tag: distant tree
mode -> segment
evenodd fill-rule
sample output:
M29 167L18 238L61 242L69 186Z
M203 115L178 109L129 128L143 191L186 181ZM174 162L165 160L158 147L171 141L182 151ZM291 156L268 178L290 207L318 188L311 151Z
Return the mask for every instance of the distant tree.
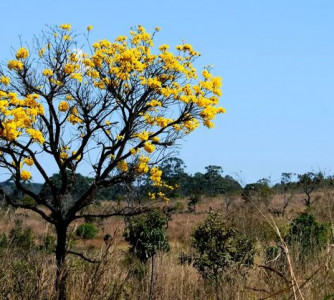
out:
M311 195L313 192L320 184L324 179L324 177L322 173L321 172L317 173L310 172L298 175L298 186L302 188L303 192L306 194L306 198L304 200L305 205L309 207L315 202L311 199Z
M221 187L222 179L222 175L223 171L222 167L214 165L210 165L206 167L205 166L206 172L204 175L204 177L206 181L206 191L204 192L210 196L215 196L221 193L222 191L222 185Z
M227 277L227 271L232 269L240 271L243 268L253 265L254 257L254 247L252 242L243 236L232 226L227 226L224 222L223 218L220 214L211 211L204 222L197 227L192 235L192 246L195 250L194 267L198 270L202 277L210 283L213 283L215 287L217 299L220 299L219 294L219 288L223 279Z
M150 284L149 299L152 299L154 280L154 256L160 251L169 251L170 247L165 232L165 228L168 220L158 210L154 210L139 217L130 218L126 227L124 234L125 239L130 245L130 252L134 254L141 262L146 263L148 259L151 259L151 279Z
M202 195L198 193L196 195L195 193L189 198L188 207L189 211L193 211L196 212L196 205L201 201L201 197Z
M250 203L254 205L265 205L267 208L272 199L274 195L274 191L272 189L269 185L269 181L266 179L262 179L257 182L251 184L247 184L242 191L241 197L246 203Z
M183 160L179 158L175 157L171 157L162 161L160 166L162 171L162 179L169 185L173 187L173 190L168 193L169 197L173 198L182 197L186 196L187 192L186 191L186 186L189 179L189 175L185 171L186 166Z

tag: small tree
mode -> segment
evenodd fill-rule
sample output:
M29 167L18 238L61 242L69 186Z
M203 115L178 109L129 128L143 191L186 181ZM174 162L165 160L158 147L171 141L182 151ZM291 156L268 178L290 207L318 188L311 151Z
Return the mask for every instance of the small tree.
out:
M251 203L253 205L265 205L265 207L268 207L269 203L271 202L274 195L274 191L272 189L269 185L269 180L265 179L262 179L257 182L251 184L247 184L244 188L241 195L242 199L247 203Z
M169 251L170 247L167 238L165 234L165 230L167 223L166 217L161 214L158 210L154 210L146 214L138 217L131 218L128 223L124 235L126 240L130 245L130 252L134 254L138 257L141 262L146 263L148 259L151 259L151 276L149 294L149 299L152 299L154 282L154 258L156 254L160 251Z
M108 217L116 215L134 215L143 211L140 207L134 208L131 204L107 212L101 211L95 214L85 213L99 190L120 184L132 182L141 175L148 174L151 181L159 188L166 188L161 179L162 171L154 166L174 143L197 128L201 122L211 129L216 114L225 112L223 108L217 106L221 91L221 78L212 76L209 68L204 69L199 80L193 64L199 55L190 44L177 45L175 55L166 44L151 52L154 37L159 28L151 35L141 26L134 28L128 36L119 36L112 42L105 39L86 46L80 40L80 36L72 32L70 24L63 24L58 27L48 27L29 47L20 47L12 58L0 70L0 166L12 175L16 187L20 192L33 198L35 204L24 204L19 197L4 196L12 206L33 210L49 223L55 226L57 239L55 252L57 265L56 286L58 300L66 300L66 256L68 252L67 234L70 224L76 219L90 217ZM31 169L45 180L44 189L47 197L32 191L23 183L31 179ZM85 169L92 178L77 197L72 196L79 169ZM57 170L57 182L49 178L49 169ZM161 191L150 197L166 199ZM93 27L88 26L88 33Z
M330 228L329 224L317 222L315 218L312 214L306 213L301 213L299 216L292 220L289 230L288 234L286 235L285 239L289 245L293 246L298 254L298 257L302 260L304 260L326 247L330 239Z
M195 230L192 236L192 245L196 252L194 260L194 266L206 281L214 283L217 299L219 299L219 288L223 279L228 279L227 271L231 269L240 270L244 267L248 267L253 264L254 254L254 247L251 241L244 237L233 227L225 224L222 217L219 213L209 212L209 213L204 223L199 225Z
M304 200L306 206L309 207L313 204L314 201L312 201L311 196L312 193L319 184L323 181L324 177L322 173L321 172L317 173L316 173L309 172L304 174L298 175L298 180L299 178L298 184L306 195L306 197Z

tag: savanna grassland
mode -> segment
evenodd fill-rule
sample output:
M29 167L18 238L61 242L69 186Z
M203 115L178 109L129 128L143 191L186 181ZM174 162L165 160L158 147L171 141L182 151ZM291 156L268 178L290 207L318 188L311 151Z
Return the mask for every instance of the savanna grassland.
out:
M151 202L145 205L158 207L166 213L166 206L176 208L170 215L166 232L170 246L169 252L159 252L155 259L154 285L152 299L331 299L334 288L333 257L331 242L331 235L334 194L332 189L326 188L311 194L315 202L309 207L304 206L304 193L276 193L266 206L253 196L252 203L245 201L239 194L202 198L194 210L187 209L188 199L174 200L167 205L163 202ZM124 240L123 233L126 222L120 216L94 221L94 224L99 230L96 236L90 239L82 239L76 235L77 228L84 221L79 221L73 224L69 232L69 245L66 269L68 273L68 291L69 299L147 299L151 276L149 260L145 265L128 252L129 244ZM0 271L0 299L51 299L55 298L54 283L54 275L56 268L53 250L55 235L53 229L36 214L20 209L15 210L4 205L1 210L0 231L2 235L0 263L2 267ZM240 233L252 241L254 246L254 260L251 266L236 268L232 265L224 270L224 276L218 289L208 280L201 276L193 264L196 254L191 242L194 229L206 219L209 211L219 212L225 224L233 226ZM329 229L325 244L321 245L314 243L307 249L300 248L300 240L289 241L289 233L294 219L303 212L313 216L318 224L328 224ZM106 210L113 206L112 202L104 201L96 205ZM289 202L283 213L282 208L288 196ZM268 254L274 247L276 252L272 257ZM94 205L90 209L91 213L95 209Z

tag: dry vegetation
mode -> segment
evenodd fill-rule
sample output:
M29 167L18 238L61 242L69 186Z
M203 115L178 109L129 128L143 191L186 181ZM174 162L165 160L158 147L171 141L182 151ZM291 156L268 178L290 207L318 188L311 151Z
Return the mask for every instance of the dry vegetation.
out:
M184 209L172 215L168 225L167 232L171 247L170 252L157 255L154 294L154 299L216 299L217 297L211 286L206 284L194 267L190 264L180 264L179 257L181 253L191 254L190 239L195 226L206 218L206 212L210 209L221 212L228 222L233 222L240 231L255 241L256 249L255 263L246 277L235 274L232 281L224 282L223 290L219 291L220 299L334 299L329 296L334 291L334 279L332 249L330 243L327 249L314 254L310 260L302 261L294 251L290 250L291 265L279 259L271 263L265 264L265 252L267 247L275 244L278 238L277 230L283 235L292 219L305 209L302 200L303 195L295 195L289 205L284 216L275 217L266 212L264 207L255 207L250 204L246 204L238 197L234 198L233 204L227 208L224 197L203 200L197 207L195 212L187 212L187 200L178 201L183 203ZM75 255L70 255L67 266L69 275L68 290L71 299L89 300L94 299L146 299L149 282L149 267L145 268L127 254L128 246L122 236L124 219L116 217L96 222L99 232L98 237L90 240L82 240L75 236L74 232L79 223L74 224L70 231L72 250L83 254L97 263L90 263ZM0 263L0 299L54 299L54 285L55 263L53 253L32 248L28 250L17 247L9 246L1 250ZM19 209L3 208L1 212L0 225L0 232L8 235L18 222L22 222L22 228L31 228L37 245L43 245L45 236L54 236L53 229L36 214ZM332 223L334 195L333 191L323 191L316 194L317 202L310 209L318 221ZM271 205L279 207L283 200L283 195L276 195ZM103 237L109 233L112 237L111 241L104 241ZM106 206L111 204L101 203Z

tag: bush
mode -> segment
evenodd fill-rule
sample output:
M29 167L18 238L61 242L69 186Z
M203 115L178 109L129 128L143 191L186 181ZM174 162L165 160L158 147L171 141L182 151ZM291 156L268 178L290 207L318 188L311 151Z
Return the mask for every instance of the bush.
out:
M92 239L96 237L99 230L91 223L84 223L80 225L79 225L76 231L76 235L83 239Z
M128 224L124 233L125 240L130 243L130 252L134 254L138 257L140 261L145 262L150 258L154 256L158 251L169 251L170 246L169 245L168 240L165 234L165 229L167 222L166 217L161 214L158 210L155 210L150 212L139 217L134 218L130 219Z
M227 271L236 267L240 270L243 267L253 266L254 254L255 253L253 243L248 239L243 236L232 226L227 226L219 213L209 212L207 219L196 228L192 236L192 247L195 249L194 266L205 280L213 280L216 284L225 277Z
M21 223L17 222L14 228L10 231L9 238L9 245L10 245L27 250L29 249L29 250L35 247L34 235L32 229L28 227L29 228L22 229L22 227Z
M310 255L318 250L324 249L327 245L329 241L330 237L330 228L329 224L325 223L318 223L313 215L309 213L301 213L297 218L293 219L292 223L290 226L288 234L285 237L285 239L289 245L294 247L299 254L302 259L309 257Z
M0 234L0 248L6 248L8 245L8 240L6 235L4 234Z

